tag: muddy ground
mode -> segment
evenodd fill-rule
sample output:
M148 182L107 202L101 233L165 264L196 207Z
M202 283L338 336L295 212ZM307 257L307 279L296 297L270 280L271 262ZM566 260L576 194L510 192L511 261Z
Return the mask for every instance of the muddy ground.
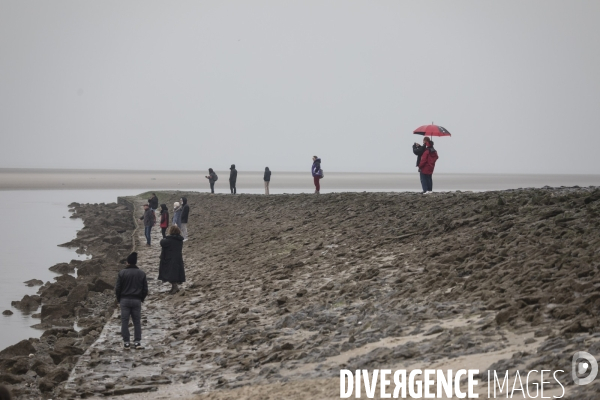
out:
M140 254L140 265L151 278L151 293L144 307L144 350L127 353L120 349L118 310L111 316L95 341L78 360L66 383L59 385L59 398L173 398L216 399L339 398L339 369L391 368L478 368L484 378L490 370L564 370L556 375L566 387L566 398L596 399L600 383L575 387L571 377L571 356L580 349L599 357L600 348L600 252L600 189L548 188L477 193L439 193L425 196L409 193L353 193L318 195L212 195L175 192L157 193L161 203L169 204L186 194L191 206L189 238L183 249L188 281L177 295L167 295L168 286L156 281L159 250L156 228L152 247L143 247L143 230L137 230L133 238ZM562 394L559 384L546 384L549 393ZM142 195L133 214L140 215Z

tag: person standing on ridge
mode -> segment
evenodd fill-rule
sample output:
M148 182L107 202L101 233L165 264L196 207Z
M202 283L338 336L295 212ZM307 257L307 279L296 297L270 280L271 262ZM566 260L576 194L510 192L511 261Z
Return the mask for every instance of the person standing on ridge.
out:
M145 231L145 235L147 242L147 246L151 246L151 230L156 221L156 217L154 211L150 208L149 204L144 204L144 213L140 220L143 220Z
M271 172L268 167L265 167L264 178L265 194L268 195L269 195L269 186L270 182Z
M155 193L152 193L152 197L148 200L148 203L152 211L156 211L158 208L158 204L159 202L157 197Z
M161 214L160 225L161 229L162 237L165 238L165 233L169 225L169 215L168 210L166 204L161 204L161 209L160 216Z
M174 205L174 209L173 224L178 226L181 230L181 218L182 208L179 202L175 202Z
M148 293L148 287L146 274L137 267L137 253L133 252L127 258L127 267L119 272L115 288L116 298L121 310L121 324L122 322L121 334L123 338L123 349L128 350L131 348L130 343L129 321L131 316L134 327L134 349L143 349L141 342L142 337L141 322L141 303L143 303Z
M416 142L413 145L413 153L417 156L416 167L418 167L421 159L421 157L426 148L425 143L430 140L429 138L425 137L424 137L423 141L423 145L421 145Z
M423 194L432 193L432 176L435 166L436 161L439 157L437 151L434 149L432 140L424 141L424 143L426 148L422 155L418 166L420 174L420 178L422 186Z
M171 283L172 287L171 288L170 294L176 294L179 290L178 285L186 281L185 275L184 264L182 254L183 242L184 238L181 236L181 232L177 226L171 226L169 229L168 236L160 241L161 251L160 259L158 280Z
M181 229L181 234L183 237L185 242L188 239L187 226L189 214L190 209L188 204L187 203L187 198L183 196L180 200L182 205L181 215L180 219L181 223L180 227Z
M231 194L236 194L236 189L237 171L235 165L236 164L232 164L230 168L230 175L229 179Z
M217 175L212 168L209 168L209 175L204 177L209 180L209 182L211 190L211 194L214 194L214 185L217 180L218 180L218 176Z
M323 176L323 172L321 168L321 159L316 156L313 156L312 160L313 160L312 168L311 170L315 187L315 194L319 194L320 192L320 180Z

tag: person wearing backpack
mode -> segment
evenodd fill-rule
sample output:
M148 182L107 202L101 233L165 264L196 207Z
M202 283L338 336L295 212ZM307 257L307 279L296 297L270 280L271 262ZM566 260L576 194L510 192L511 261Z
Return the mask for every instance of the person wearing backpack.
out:
M217 174L214 172L212 168L209 168L209 175L204 177L209 180L211 190L211 194L214 194L214 185L218 178Z
M267 195L269 195L269 186L270 182L271 172L268 167L265 167L264 177L265 193Z
M321 168L321 159L316 156L313 156L312 160L313 160L312 168L311 170L315 187L315 194L319 194L320 192L320 181L323 177L323 171Z
M419 164L420 179L421 181L423 193L424 194L432 193L432 176L435 166L435 164L439 157L437 152L434 148L431 140L429 140L424 142L426 148L421 157Z

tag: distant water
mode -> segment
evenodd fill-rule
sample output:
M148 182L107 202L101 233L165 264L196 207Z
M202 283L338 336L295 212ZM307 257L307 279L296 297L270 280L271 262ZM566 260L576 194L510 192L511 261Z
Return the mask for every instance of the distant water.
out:
M0 191L0 203L3 207L3 228L0 232L0 313L5 310L11 310L14 314L10 316L0 315L0 349L30 337L39 337L42 331L29 327L41 321L23 313L10 305L11 301L20 300L26 294L36 294L39 286L28 288L23 282L32 279L39 279L45 281L52 281L56 274L47 269L58 262L68 262L73 259L85 259L85 256L76 254L74 250L56 246L75 238L77 230L83 227L81 219L69 219L68 205L72 202L88 203L115 202L118 196L140 193L139 191L115 190L44 190L38 191L24 190L22 191Z

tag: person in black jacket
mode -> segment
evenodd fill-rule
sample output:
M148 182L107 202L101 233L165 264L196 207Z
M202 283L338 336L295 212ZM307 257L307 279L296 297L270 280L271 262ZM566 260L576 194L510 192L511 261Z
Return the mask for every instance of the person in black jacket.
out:
M265 194L268 195L269 195L269 186L270 182L271 172L268 167L265 167L264 178Z
M168 236L160 241L161 250L158 280L171 283L172 287L171 288L170 294L176 294L179 290L178 284L186 281L182 252L183 244L183 238L180 229L175 225L169 227Z
M155 193L152 193L152 197L148 200L148 203L150 207L153 211L156 211L158 208L159 201Z
M123 349L130 350L130 343L129 320L131 316L134 327L134 349L143 349L141 342L142 335L141 326L141 304L145 299L148 293L148 287L146 274L137 267L137 253L133 252L127 258L128 267L119 272L115 288L116 299L120 306L121 310L121 319L122 325L121 332L123 339Z
M152 228L156 221L156 216L153 210L152 211L149 204L143 204L144 213L140 220L143 220L144 224L145 231L145 235L147 242L147 246L151 246L151 232Z
M214 187L216 180L217 182L218 177L212 168L209 168L209 175L205 176L205 178L209 180L210 187L211 191L211 194L214 194Z
M416 165L418 167L420 163L421 157L427 148L426 145L427 142L431 142L432 147L433 145L433 141L429 138L428 137L424 137L423 141L423 145L419 145L416 141L413 145L413 153L417 156L417 160Z
M181 227L180 225L181 233L182 237L183 235L184 241L187 241L188 237L187 228L188 218L190 209L188 204L187 203L187 198L183 196L180 200L180 201L182 205L181 218L180 217L181 223Z
M230 178L229 176L230 189L232 194L236 194L236 189L237 171L235 165L236 164L232 164L230 168Z

